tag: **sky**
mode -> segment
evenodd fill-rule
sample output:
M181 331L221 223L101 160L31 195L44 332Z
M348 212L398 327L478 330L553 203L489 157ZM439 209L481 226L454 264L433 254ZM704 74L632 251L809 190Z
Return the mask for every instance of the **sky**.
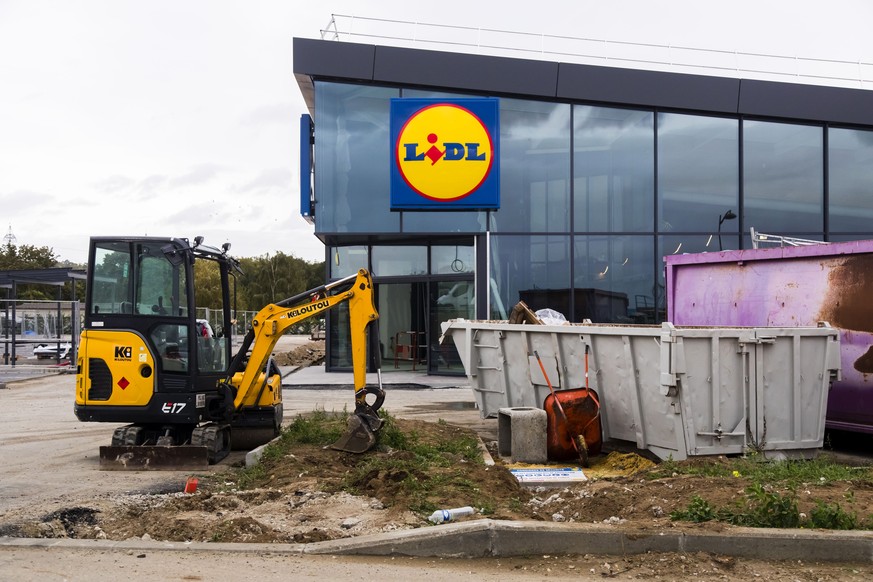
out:
M801 80L873 90L873 70L873 46L867 29L873 20L873 1L739 0L728 2L693 0L544 0L540 2L447 0L436 2L297 0L0 0L0 238L12 231L18 245L50 246L61 260L85 263L90 235L204 236L208 245L230 242L235 257L252 257L281 252L310 261L324 260L324 248L299 213L299 117L307 111L293 74L292 38L318 38L333 14L359 17L338 19L341 31L413 30L418 40L434 30L379 23L380 19L593 39L577 45L587 54L600 51L593 63L629 67L627 56L649 55L660 62L647 68L700 73L706 71L669 64L674 60L725 67L742 61L749 68L781 69L777 80L794 81L799 56L811 74L836 76L839 80ZM511 40L535 48L546 44L534 37ZM389 42L357 36L342 39L381 45ZM780 55L788 59L740 57L737 53ZM475 29L461 34L466 38L488 38ZM516 53L517 58L569 59ZM436 48L401 40L403 47ZM710 49L721 52L701 53L678 47ZM626 43L649 43L663 48L641 47ZM441 31L442 38L452 40L452 32Z

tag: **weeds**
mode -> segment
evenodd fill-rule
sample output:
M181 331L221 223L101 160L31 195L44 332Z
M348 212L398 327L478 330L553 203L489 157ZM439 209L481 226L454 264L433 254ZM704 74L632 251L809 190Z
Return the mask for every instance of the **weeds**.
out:
M697 523L709 521L719 521L741 526L764 528L810 528L843 530L864 529L873 526L873 516L863 524L856 513L845 511L840 504L817 501L815 507L806 515L798 510L796 491L790 486L785 493L780 493L771 487L755 483L745 488L745 502L735 507L716 508L704 499L696 495L692 498L686 509L673 511L670 516L673 521L689 521ZM846 498L850 504L854 498L850 492Z
M366 493L366 485L375 479L390 483L396 490L396 496L408 497L412 511L428 513L438 508L436 499L441 491L447 488L466 493L474 504L488 511L494 511L493 502L479 490L479 485L468 480L450 469L459 463L483 463L476 437L467 433L433 442L427 442L415 431L404 432L398 425L397 420L381 408L378 413L384 424L378 434L376 450L384 454L359 456L351 460L337 487L352 494ZM278 440L266 447L260 463L241 471L237 481L238 488L244 489L262 480L269 472L271 466L293 452L295 445L305 444L325 447L336 441L346 429L349 413L333 414L321 410L309 415L298 417L283 430Z

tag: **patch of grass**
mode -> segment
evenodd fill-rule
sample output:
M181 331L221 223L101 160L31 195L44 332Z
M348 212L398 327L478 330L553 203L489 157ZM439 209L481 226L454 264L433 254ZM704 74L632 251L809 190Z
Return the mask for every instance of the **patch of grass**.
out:
M349 415L346 411L340 414L328 413L321 409L305 416L299 416L289 425L282 430L279 443L282 449L290 445L297 444L328 445L336 441L345 430Z
M792 489L783 494L758 483L747 488L745 502L733 507L716 508L699 496L694 496L686 509L673 511L670 518L675 521L690 521L696 523L711 521L720 521L740 526L764 528L812 528L841 530L868 529L873 522L873 518L864 523L860 520L855 512L847 512L839 503L826 503L818 501L816 507L811 510L809 515L801 514L798 509L796 492ZM852 497L850 492L847 496L850 502Z
M712 521L717 519L717 510L705 500L699 496L694 495L686 510L676 510L670 513L671 519L675 521L690 521L696 523Z
M841 482L857 484L873 484L873 467L857 467L840 464L824 457L808 460L768 461L758 454L754 453L741 457L714 461L678 462L668 459L649 474L650 479L682 475L730 479L743 479L747 484L744 501L734 507L715 508L700 496L694 496L686 509L671 512L671 519L696 522L716 520L742 526L788 528L804 527L830 529L855 529L867 527L873 522L873 516L865 521L859 519L856 513L845 510L840 504L819 502L806 516L798 510L796 489L802 488L810 490L817 486ZM849 494L847 500L850 504L853 498Z
M715 462L702 461L693 463L678 462L671 459L664 461L655 469L648 474L649 478L655 479L669 477L675 474L720 478L742 477L754 483L767 484L778 483L788 487L808 486L843 481L864 482L873 483L873 467L855 467L841 464L822 457L810 460L798 460L770 461L756 454L746 456L719 460Z
M837 503L829 504L819 501L816 506L810 511L809 518L810 526L816 528L840 530L849 530L858 529L860 525L856 512L847 512ZM853 497L850 491L847 495L849 503L853 500Z
M383 422L374 451L381 454L368 454L357 457L348 466L338 486L342 490L354 494L367 494L366 485L374 480L389 484L397 496L408 499L410 508L417 513L427 514L439 508L432 500L440 497L443 491L462 492L471 499L472 504L491 512L496 511L487 493L480 491L479 485L463 477L463 472L447 470L461 463L483 464L476 436L465 432L431 441L415 431L404 431L397 420L383 409L379 409L379 415ZM338 439L346 429L349 413L335 414L321 410L296 419L282 431L279 439L265 448L261 462L240 472L236 485L242 489L249 488L269 477L272 466L279 463L301 443L322 447L330 445Z
M728 511L722 520L736 525L765 528L795 528L801 526L801 519L797 504L797 498L794 490L790 490L784 495L776 491L758 484L754 484L746 489L746 504L743 509L732 513Z

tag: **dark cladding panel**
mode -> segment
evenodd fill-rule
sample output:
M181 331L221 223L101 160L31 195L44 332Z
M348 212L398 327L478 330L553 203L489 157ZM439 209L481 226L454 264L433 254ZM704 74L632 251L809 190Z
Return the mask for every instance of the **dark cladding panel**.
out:
M736 113L740 80L725 78L583 65L560 64L557 97L561 99L593 101L639 106L694 110L717 113Z
M873 91L751 80L742 80L741 97L739 103L739 114L746 115L776 117L823 122L873 125Z
M327 77L351 80L371 81L373 76L375 46L351 43L293 38L293 72L297 75L307 75L313 77Z
M472 91L489 94L514 94L524 97L554 97L559 64L551 62L411 49L380 46L376 48L376 58L374 78L375 82L413 86L424 86L447 90Z

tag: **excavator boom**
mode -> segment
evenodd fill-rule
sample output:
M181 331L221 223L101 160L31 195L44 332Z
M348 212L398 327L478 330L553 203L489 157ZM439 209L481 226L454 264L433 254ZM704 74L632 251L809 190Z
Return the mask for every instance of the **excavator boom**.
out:
M382 422L377 413L384 400L380 371L378 388L366 386L367 347L367 327L378 319L373 293L373 286L370 273L362 268L357 274L264 307L255 317L239 351L230 366L227 381L235 390L234 409L254 405L258 402L263 385L260 372L267 366L277 341L293 325L329 310L348 301L355 394L355 413L350 417L348 429L332 447L338 450L359 453L369 450L376 442L375 433L381 428ZM250 346L251 350L247 363L242 362ZM376 396L372 404L366 400L369 395Z
M232 450L249 450L279 435L283 413L281 375L271 356L279 338L295 324L344 304L348 304L355 383L355 410L348 433L336 443L336 449L362 453L372 447L381 424L377 412L384 400L380 374L379 388L366 387L367 327L378 319L371 276L367 270L264 307L256 314L238 350L233 353L230 279L241 272L238 261L227 254L229 243L219 249L203 245L202 236L194 239L143 237L92 237L90 247L85 322L78 354L74 412L80 421L124 423L113 431L111 446L100 447L100 469L195 469L220 461ZM211 293L211 322L203 317L194 283L217 275L220 279L220 300ZM194 276L202 270L209 276Z

